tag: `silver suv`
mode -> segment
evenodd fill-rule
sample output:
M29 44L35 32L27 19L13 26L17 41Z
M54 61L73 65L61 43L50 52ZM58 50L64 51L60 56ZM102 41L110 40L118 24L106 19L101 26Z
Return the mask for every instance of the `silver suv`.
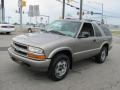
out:
M99 63L104 63L108 54L109 51L112 47L111 42L112 44L112 37L111 33L108 28L103 25L98 24L95 22L84 21L70 20L56 20L45 28L45 30L41 30L41 32L25 34L26 35L21 35L13 38L13 41L10 48L8 49L10 56L12 59L14 61L18 63L26 66L31 67L36 70L48 71L48 76L53 80L58 81L64 78L67 74L70 68L71 70L73 62L81 60L92 57L95 57L96 62Z

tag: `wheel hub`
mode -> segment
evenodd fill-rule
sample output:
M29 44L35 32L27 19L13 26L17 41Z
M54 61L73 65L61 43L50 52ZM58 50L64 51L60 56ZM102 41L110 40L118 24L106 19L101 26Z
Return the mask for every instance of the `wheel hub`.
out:
M106 51L104 49L101 54L101 60L104 61L106 57Z
M61 77L62 76L66 73L68 66L67 67L67 62L64 60L60 61L59 61L56 66L55 73L57 77Z

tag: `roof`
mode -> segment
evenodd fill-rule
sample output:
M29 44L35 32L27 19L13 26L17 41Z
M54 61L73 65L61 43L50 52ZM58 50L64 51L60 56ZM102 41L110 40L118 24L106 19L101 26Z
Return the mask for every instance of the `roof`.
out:
M101 22L99 21L86 19L81 20L74 18L76 19L72 18L68 18L66 19L59 19L62 20L68 21L79 22L90 23L94 23L101 24Z

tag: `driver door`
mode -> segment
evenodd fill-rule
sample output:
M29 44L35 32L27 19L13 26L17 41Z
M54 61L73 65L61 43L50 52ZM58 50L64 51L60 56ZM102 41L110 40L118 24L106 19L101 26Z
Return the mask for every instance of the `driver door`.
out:
M79 60L91 57L91 56L95 55L96 47L95 49L96 37L94 35L94 30L91 23L84 23L80 32L78 36L78 38L76 38L75 43L75 47L74 51L75 49L74 57L75 59L73 60Z

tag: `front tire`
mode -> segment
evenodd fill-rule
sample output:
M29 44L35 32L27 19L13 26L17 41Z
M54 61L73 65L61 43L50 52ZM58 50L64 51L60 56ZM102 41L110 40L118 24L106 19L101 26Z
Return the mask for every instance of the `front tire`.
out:
M7 35L10 35L10 32L6 32Z
M100 64L105 62L106 60L108 49L105 47L103 47L100 52L96 57L95 60L96 58L96 62Z
M68 56L64 54L58 54L54 56L56 57L53 58L53 62L52 60L48 73L49 71L49 78L55 81L59 81L63 79L63 77L64 79L67 74L69 70L70 64L70 60Z

